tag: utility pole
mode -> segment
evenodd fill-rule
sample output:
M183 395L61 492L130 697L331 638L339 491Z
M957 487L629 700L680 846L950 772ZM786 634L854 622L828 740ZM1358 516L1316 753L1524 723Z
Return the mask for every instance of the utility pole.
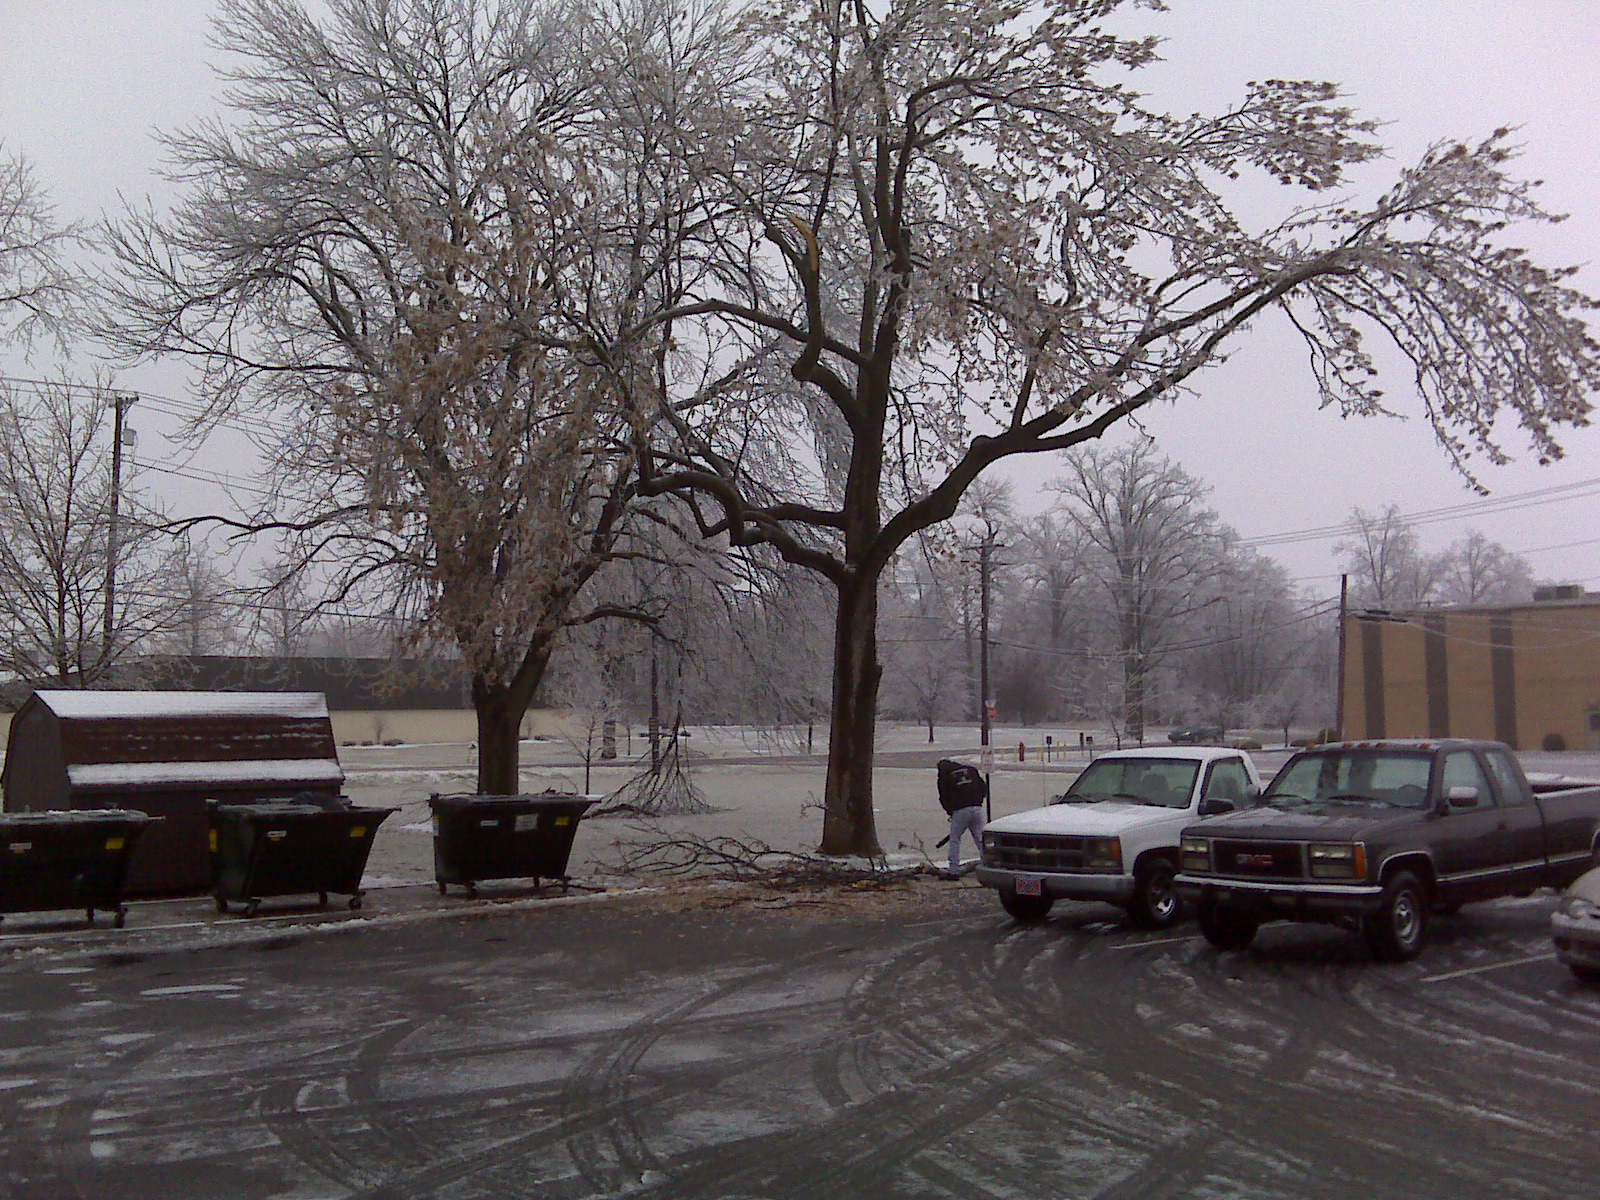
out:
M1341 574L1338 622L1338 652L1335 687L1336 693L1334 739L1345 740L1345 710L1346 646L1346 626L1348 606L1348 574Z
M979 548L980 586L980 692L981 709L980 745L987 748L991 743L991 720L989 666L989 631L991 554L994 544L991 536L986 536Z
M112 472L107 531L107 554L102 653L101 657L103 666L108 666L111 658L115 619L115 581L118 546L118 533L123 449L125 433L125 410L137 400L135 395L122 395L113 398L113 429Z

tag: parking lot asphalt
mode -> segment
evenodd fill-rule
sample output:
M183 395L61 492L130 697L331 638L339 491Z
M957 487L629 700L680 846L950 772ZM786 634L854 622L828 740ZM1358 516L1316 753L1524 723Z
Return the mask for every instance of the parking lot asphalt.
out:
M1579 988L1548 952L1549 894L1476 906L1438 922L1424 956L1400 967L1372 964L1359 938L1333 929L1269 925L1249 952L1217 953L1188 925L1157 935L1134 933L1110 907L1061 903L1043 925L1013 924L982 888L915 879L885 890L782 894L707 887L337 915L322 927L281 917L0 944L0 1196L31 1198L536 1198L1143 1197L1579 1197L1593 1194L1600 1156L1593 1134L1600 1077L1600 992Z

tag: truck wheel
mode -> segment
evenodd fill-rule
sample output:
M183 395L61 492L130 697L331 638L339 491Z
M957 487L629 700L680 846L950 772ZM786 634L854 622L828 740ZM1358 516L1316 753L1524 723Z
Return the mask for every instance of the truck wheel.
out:
M1202 904L1198 914L1199 924L1203 935L1212 946L1220 950L1243 950L1252 942L1259 927L1258 919L1215 904Z
M1414 873L1402 871L1394 875L1385 886L1378 912L1366 919L1367 939L1373 955L1378 961L1396 963L1412 960L1421 950L1426 938L1428 907L1423 886Z
M1183 918L1183 905L1174 883L1175 870L1171 861L1157 858L1136 870L1134 890L1128 909L1133 924L1138 928L1146 930L1157 930L1171 927Z
M1031 922L1040 921L1046 918L1053 904L1053 897L1047 895L1031 896L1019 895L1013 891L1001 889L999 893L1000 902L1005 911L1014 919L1020 922Z

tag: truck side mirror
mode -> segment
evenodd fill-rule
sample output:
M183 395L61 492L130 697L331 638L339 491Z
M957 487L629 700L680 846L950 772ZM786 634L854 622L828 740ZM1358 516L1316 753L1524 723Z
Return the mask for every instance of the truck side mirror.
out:
M1259 785L1251 783L1247 785L1245 791L1246 799L1253 804L1257 803L1261 797L1262 791Z
M1206 797L1201 800L1197 810L1198 815L1202 817L1217 815L1234 811L1236 806L1233 801L1217 797Z
M1476 786L1468 785L1458 785L1450 788L1447 795L1447 801L1450 808L1468 808L1475 807L1479 800L1479 790Z

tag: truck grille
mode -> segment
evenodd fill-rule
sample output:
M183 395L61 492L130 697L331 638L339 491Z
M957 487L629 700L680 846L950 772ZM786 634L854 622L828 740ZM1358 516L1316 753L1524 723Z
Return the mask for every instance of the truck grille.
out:
M1218 840L1213 843L1214 867L1217 874L1246 877L1300 879L1306 876L1303 853L1304 844L1296 842Z
M1111 869L1102 867L1089 868L1084 865L1084 837L1003 833L991 834L993 841L984 851L984 866L1028 872L1066 872L1107 871Z

